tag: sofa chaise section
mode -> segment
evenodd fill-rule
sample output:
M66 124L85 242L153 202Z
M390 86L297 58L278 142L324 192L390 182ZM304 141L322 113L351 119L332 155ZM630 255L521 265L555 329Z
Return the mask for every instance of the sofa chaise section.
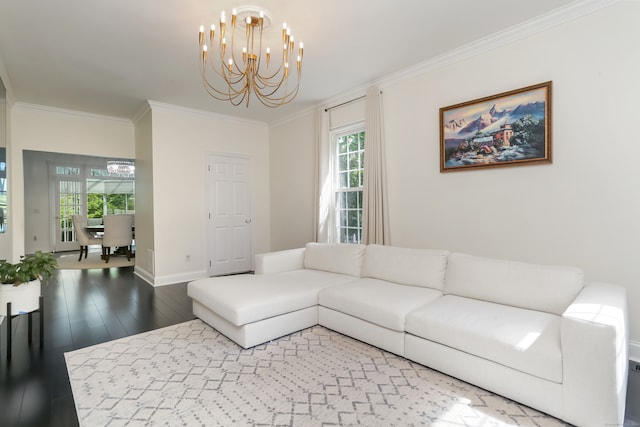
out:
M318 324L318 293L321 289L350 282L358 278L364 247L355 245L331 247L309 243L305 250L289 250L259 255L256 259L256 274L246 274L209 278L193 281L188 284L188 296L192 298L194 315L243 347L248 348Z

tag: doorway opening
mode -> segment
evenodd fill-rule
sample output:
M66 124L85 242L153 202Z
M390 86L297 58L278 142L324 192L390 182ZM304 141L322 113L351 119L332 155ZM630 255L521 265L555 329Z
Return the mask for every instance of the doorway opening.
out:
M108 172L106 165L108 158L33 151L24 151L24 176L25 188L29 189L25 194L25 253L33 253L38 250L47 251L70 251L78 249L72 217L75 213L87 217L87 225L101 225L103 216L108 214L135 213L135 177L131 174L124 175Z

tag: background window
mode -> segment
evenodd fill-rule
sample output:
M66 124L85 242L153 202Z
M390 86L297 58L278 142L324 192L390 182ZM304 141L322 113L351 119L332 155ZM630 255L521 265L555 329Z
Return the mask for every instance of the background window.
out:
M358 130L336 135L334 142L335 146L335 200L337 241L341 243L360 243L362 234L362 207L364 163L364 130Z

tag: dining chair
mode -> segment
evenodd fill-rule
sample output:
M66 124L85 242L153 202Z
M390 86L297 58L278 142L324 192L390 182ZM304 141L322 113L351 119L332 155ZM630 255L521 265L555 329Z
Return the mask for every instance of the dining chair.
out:
M73 225L76 235L76 239L80 246L80 255L78 261L81 261L84 250L85 259L87 258L89 245L102 245L103 243L102 238L95 235L91 233L86 230L86 221L83 215L73 215L72 218Z
M133 219L132 215L121 214L117 215L104 215L104 232L102 242L103 257L108 264L111 253L111 248L114 247L124 248L126 250L127 260L130 260L132 256L131 248L133 241L132 233Z

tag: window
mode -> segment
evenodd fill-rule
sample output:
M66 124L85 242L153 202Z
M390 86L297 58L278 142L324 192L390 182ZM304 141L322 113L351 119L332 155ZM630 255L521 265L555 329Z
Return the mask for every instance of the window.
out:
M336 241L342 243L360 243L362 234L362 209L364 162L364 144L365 134L362 125L344 132L334 134L335 176L335 207Z
M111 173L105 169L101 168L90 168L90 178L86 179L87 185L87 218L101 218L105 215L110 214L126 214L135 212L135 181L133 177L120 175L116 173Z

